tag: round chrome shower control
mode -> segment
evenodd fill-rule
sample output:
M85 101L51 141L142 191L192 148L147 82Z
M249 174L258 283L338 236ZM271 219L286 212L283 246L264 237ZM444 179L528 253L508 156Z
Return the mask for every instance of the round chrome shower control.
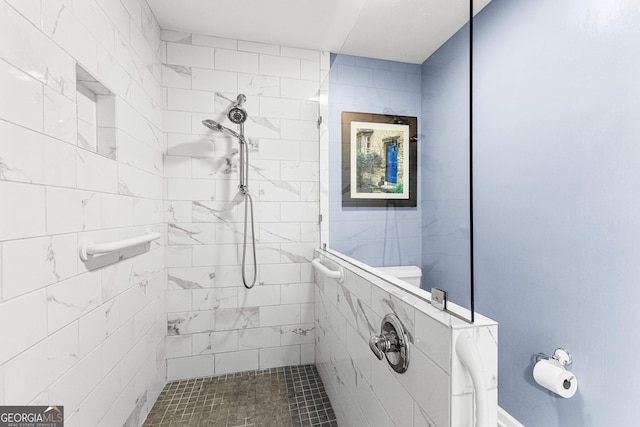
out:
M395 314L390 313L384 316L381 326L381 334L370 338L369 343L370 348L380 361L386 356L388 362L394 371L401 373L405 372L408 368L409 361L408 352L408 341L402 324Z

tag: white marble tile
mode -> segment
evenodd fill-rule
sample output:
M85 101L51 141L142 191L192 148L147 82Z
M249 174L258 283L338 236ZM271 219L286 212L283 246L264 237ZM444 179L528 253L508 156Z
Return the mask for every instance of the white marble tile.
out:
M69 143L75 144L77 140L77 127L76 106L74 102L67 97L48 87L44 87L44 132L51 136Z
M0 131L4 137L0 141L0 179L30 183L41 183L45 182L45 177L44 164L45 160L44 155L45 149L50 139L40 133L4 121L0 123Z
M416 310L415 319L416 323L415 328L414 344L418 349L432 360L442 369L446 372L450 372L451 356L451 335L452 331L446 326L427 315L421 312Z
M214 355L200 355L191 357L170 359L167 360L167 380L172 381L182 379L212 376L216 372L213 367L217 364Z
M168 198L171 200L189 200L193 201L198 200L215 200L215 191L216 189L213 181L209 180L183 179L179 178L167 178Z
M317 161L281 161L281 179L288 181L302 181L317 182L319 178L319 173Z
M314 283L296 283L294 284L283 284L281 287L281 300L282 304L307 303L313 303L314 299Z
M259 72L264 75L281 77L286 78L293 78L295 79L300 78L300 60L296 58L292 58L281 56L266 55L262 54L260 56L260 65Z
M301 304L300 305L300 319L301 323L310 323L314 321L315 313L315 308L313 303L309 303L303 304L305 303Z
M113 194L101 194L101 228L131 227L134 223L133 218L133 205L134 199L130 197Z
M260 319L261 308L253 307L255 308L244 308L222 309L215 310L215 331L223 331L255 328L261 326Z
M275 326L274 327L256 328L240 330L238 334L239 349L243 350L248 349L256 349L268 347L278 347L281 343L281 331L279 327Z
M192 340L195 335L176 335L172 336L166 336L166 357L169 359L192 356Z
M167 268L174 267L187 267L192 265L192 247L188 245L182 245L180 246L165 246L165 265Z
M214 67L214 49L209 47L197 46L179 43L167 42L167 63L183 66L213 69Z
M224 288L204 289L196 289L192 290L192 310L212 310L219 309L236 308L239 306L237 292L237 287L222 287Z
M286 325L299 324L301 323L301 313L299 304L286 304L288 305L270 306L260 307L259 310L259 326L262 327Z
M246 73L252 73L257 74L259 67L259 54L254 53L242 52L225 49L216 49L215 56L215 69L225 71L232 71ZM202 67L205 68L214 68L212 67Z
M71 5L66 1L51 1L42 3L42 28L44 33L75 58L89 71L95 72L97 68L97 40L73 13Z
M372 380L371 385L374 392L380 401L385 403L385 408L390 417L394 419L397 425L402 426L413 426L413 398L402 386L398 381L399 376L396 377L389 367L382 362L372 366L372 372L371 376Z
M77 325L75 323L48 337L5 364L5 382L4 386L6 403L10 405L17 405L29 402L36 397L78 361L78 332Z
M40 31L36 30L31 24L23 19L12 9L3 3L0 7L0 51L4 59L24 71L31 74L31 76L71 99L75 98L74 89L74 60ZM30 0L22 1L12 0L10 3L22 13L26 13L28 19L35 19L32 23L39 28L41 21L41 6L39 1ZM16 49L15 46L27 45L29 49Z
M44 147L44 164L43 169L45 182L50 185L65 187L74 187L76 184L77 177L76 168L77 170L76 161L77 159L75 142L73 145L61 142L54 139L49 139Z
M218 375L237 372L241 372L253 370L257 370L259 367L258 358L259 360L259 350L247 350L243 351L215 354L215 375Z
M44 126L43 107L43 84L4 61L0 60L0 91L3 95L0 99L0 117L3 119L37 131L42 131Z
M216 267L216 286L223 287L237 287L242 286L242 273L241 266L237 265L229 265L225 266L220 266Z
M218 244L214 245L201 245L193 247L193 266L220 265L235 265L239 263L238 249L237 245L232 244L228 245L223 245Z
M43 339L47 336L46 293L43 289L4 302L0 304L0 321L2 325L20 325L20 327L6 327L2 336L12 345L0 347L0 363L3 364L11 358Z
M300 365L300 346L297 345L293 346L288 346L268 348L263 348L259 350L259 369L267 369L275 367L290 366L295 366Z
M192 297L193 291L175 290L169 290L165 292L165 308L168 313L172 313L185 312L189 311L193 309Z
M299 242L301 238L300 227L297 227L295 223L287 223L282 222L278 223L270 223L258 224L259 227L260 243L288 243Z
M298 283L301 281L300 268L300 264L279 264L275 265L260 265L259 268L260 279L262 284L277 284Z
M281 98L260 97L259 112L262 117L285 119L301 119L301 104L299 100L293 100Z
M95 385L99 383L102 378L102 370L96 368L102 365L102 354L100 350L95 350L80 360L49 388L49 400L52 402L64 402L65 408L65 412L69 413L77 408L82 401L91 391Z
M0 193L2 194L3 206L11 207L8 209L0 209L0 241L5 240L43 235L45 234L45 226L46 222L45 211L45 191L44 187L18 183L13 183L0 180Z
M248 74L242 71L238 73L238 92L244 93L248 96L252 95L261 96L280 97L280 77L267 76L255 74Z
M40 26L41 4L40 0L7 0L6 3L12 6L25 17L33 24L37 27Z
M170 223L188 223L192 222L192 201L164 201L164 221Z
M313 101L319 98L319 83L316 81L312 81L293 79L282 79L281 86L282 84L282 96L291 99L296 99L306 101Z
M157 174L161 174L163 170L163 160L161 152L158 147L152 147L143 143L123 132L119 131L117 133L118 148L117 151L118 161L122 162L150 173Z
M192 80L192 68L186 66L166 64L162 64L162 83L163 87L174 88L181 88L190 89L192 86L191 82ZM194 89L202 89L200 88L194 87Z
M165 155L163 160L164 170L164 176L167 178L190 178L192 173L191 162L191 157Z
M251 289L247 289L243 287L237 288L238 295L237 299L239 307L255 307L264 306L279 305L281 300L280 293L280 285L265 285L261 284L256 286Z
M106 338L102 346L103 358L103 375L105 375L113 369L122 359L128 351L132 348L135 343L134 328L134 324L132 319L124 324L113 333Z
M80 425L93 425L98 426L100 421L111 405L117 398L121 392L120 381L120 373L117 369L108 373L93 390L81 404L78 412Z
M313 81L314 82L319 82L321 74L317 61L301 60L301 74L300 76L301 80Z
M91 273L86 273L58 283L47 288L47 320L49 333L56 331L84 314L89 312L101 304L101 276L98 271Z
M118 193L124 195L141 197L153 199L161 199L163 194L163 181L161 177L155 174L149 173L122 163L118 163Z
M193 334L193 354L195 355L233 352L238 350L238 331L232 330L230 331L214 332L199 334Z
M238 91L238 75L236 72L213 70L198 68L193 68L191 76L191 88L204 91L221 92L225 92L232 93Z
M167 268L167 279L168 289L193 289L210 288L214 286L215 282L215 267L179 267L177 268Z
M315 142L318 138L317 133L317 125L315 121L290 120L284 119L281 122L281 134L283 139L287 139L301 141Z
M198 311L196 312L192 312L172 313L167 315L167 335L180 335L206 332L210 332L214 330L214 313L210 311ZM215 317L217 321L217 312Z
M77 157L77 188L93 191L97 191L109 193L118 193L118 171L116 162L101 155L85 150L80 149L76 151Z
M306 324L281 326L281 346L303 344L312 344L315 340L315 325L312 323L308 323Z
M94 230L100 227L100 194L70 189L47 187L46 191L47 201L46 213L47 233L53 234L82 231L87 230Z
M215 235L215 224L201 223L168 223L168 244L172 245L195 244L204 244L202 245L213 244L216 242Z
M209 113L213 113L215 97L213 93L208 91L186 89L172 88L167 88L167 108L170 110Z
M239 215L239 210L242 209L237 203L233 202L201 201L194 201L192 205L193 211L193 222L224 222L239 221L241 217ZM223 244L226 243L223 236L220 236L217 243ZM219 228L220 232L224 232L225 231Z
M192 44L197 45L228 49L235 50L237 49L238 41L234 39L223 38L203 35L193 34L192 39Z
M3 299L8 299L25 294L51 284L74 276L78 270L78 249L77 236L72 234L39 238L16 240L5 242L1 259L4 266L2 273L3 279ZM25 269L25 261L31 259L38 260L38 263L32 263L30 268Z

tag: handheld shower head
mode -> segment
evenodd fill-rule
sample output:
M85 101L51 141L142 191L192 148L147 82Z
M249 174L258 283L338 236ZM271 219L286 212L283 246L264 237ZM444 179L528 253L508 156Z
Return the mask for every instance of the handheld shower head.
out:
M238 139L241 144L243 144L246 142L244 137L231 129L228 128L215 121L210 119L202 120L202 124L211 130L218 132L221 132L234 137Z

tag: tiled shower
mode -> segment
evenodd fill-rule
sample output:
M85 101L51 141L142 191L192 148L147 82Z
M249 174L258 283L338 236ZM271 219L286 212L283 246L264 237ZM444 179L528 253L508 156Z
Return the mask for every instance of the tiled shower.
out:
M65 405L65 426L141 426L167 381L316 363L322 355L320 372L334 397L352 389L331 376L332 359L315 348L320 342L317 328L325 322L350 322L338 298L318 293L311 261L320 243L320 195L320 85L327 82L328 53L161 30L144 0L1 0L0 7L0 319L4 344L0 348L0 405ZM255 199L259 286L247 292L240 281L242 206L235 197L238 175L236 141L213 134L200 124L203 119L219 119L239 92L246 94L249 119L245 128L251 152L250 189ZM151 232L163 234L159 242L84 262L77 255L82 241L106 242ZM370 393L366 398L354 393L358 403L375 409L388 422L395 415ZM454 425L448 416L430 414L418 417L413 399L411 420L416 425L433 417L444 420L436 425ZM339 371L356 378L366 364L349 369L348 360L333 357ZM334 303L335 321L316 311L319 300ZM361 300L357 290L345 286L340 293ZM372 320L360 333L378 329ZM465 387L459 400L469 401L469 391Z

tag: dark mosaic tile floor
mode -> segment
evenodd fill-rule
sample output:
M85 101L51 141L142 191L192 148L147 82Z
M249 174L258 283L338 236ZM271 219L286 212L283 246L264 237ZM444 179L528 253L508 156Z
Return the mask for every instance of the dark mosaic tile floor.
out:
M155 403L145 422L143 427L194 427L198 426L223 427L337 427L336 419L321 379L314 365L304 365L248 372L171 382L166 385Z

